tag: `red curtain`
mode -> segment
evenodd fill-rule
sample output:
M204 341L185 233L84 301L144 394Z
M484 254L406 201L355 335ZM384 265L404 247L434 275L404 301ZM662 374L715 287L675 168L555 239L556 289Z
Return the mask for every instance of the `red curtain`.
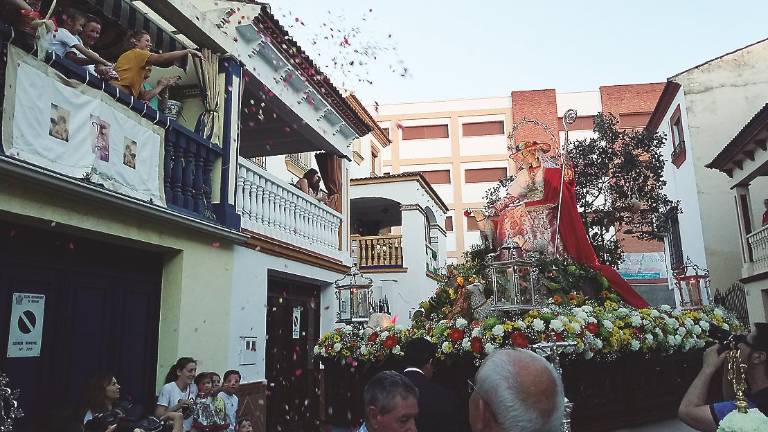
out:
M335 155L324 153L317 153L315 157L323 184L324 184L328 194L327 205L340 213L342 212L342 162L340 158Z

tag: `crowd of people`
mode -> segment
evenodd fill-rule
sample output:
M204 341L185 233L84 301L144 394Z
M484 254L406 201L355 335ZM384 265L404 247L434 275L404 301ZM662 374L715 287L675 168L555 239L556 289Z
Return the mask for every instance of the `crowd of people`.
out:
M253 426L250 418L237 416L239 402L237 394L242 376L237 370L228 370L222 376L215 372L197 372L197 361L189 357L181 357L169 370L164 379L165 383L159 391L154 409L148 412L121 399L120 386L114 374L103 374L93 377L87 387L83 419L84 431L110 432L118 431L121 423L129 422L141 431L146 430L141 427L146 416L155 419L155 424L164 423L173 427L173 432L252 432Z
M185 68L189 55L203 61L203 55L196 50L188 49L162 53L153 52L153 45L149 33L143 30L132 31L127 34L124 51L113 64L99 55L94 48L99 40L103 25L101 19L74 8L66 8L56 11L55 18L56 28L52 31L48 32L42 45L57 56L86 69L89 74L97 76L121 89L137 99L144 101L155 109L159 108L159 97L164 94L164 90L174 85L180 80L182 76L164 77L158 80L155 85L150 85L149 80L153 67L167 68L176 65ZM22 0L0 0L7 7L17 8L23 19L22 23L41 18L40 14Z

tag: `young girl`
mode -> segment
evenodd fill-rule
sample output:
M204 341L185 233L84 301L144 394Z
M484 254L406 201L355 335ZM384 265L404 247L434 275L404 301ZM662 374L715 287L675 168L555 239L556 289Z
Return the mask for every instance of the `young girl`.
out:
M162 388L159 394L155 411L155 416L159 418L164 416L169 412L180 412L184 414L184 421L183 428L184 432L189 432L192 427L192 407L194 399L197 394L197 387L193 385L196 373L197 363L193 358L187 357L182 357L171 367L165 378L165 384Z
M212 373L202 373L195 378L195 383L197 386L198 392L193 409L193 418L192 431L197 432L213 432L226 431L229 427L226 417L225 407L223 399L213 395L212 388Z
M253 432L251 421L248 417L243 417L238 420L237 425L236 432Z

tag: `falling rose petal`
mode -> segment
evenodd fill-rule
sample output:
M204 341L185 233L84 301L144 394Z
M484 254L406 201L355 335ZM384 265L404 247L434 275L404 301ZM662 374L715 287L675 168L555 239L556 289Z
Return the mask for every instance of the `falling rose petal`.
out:
M221 247L220 246L220 242L219 241L215 241L212 243L212 247L217 248Z

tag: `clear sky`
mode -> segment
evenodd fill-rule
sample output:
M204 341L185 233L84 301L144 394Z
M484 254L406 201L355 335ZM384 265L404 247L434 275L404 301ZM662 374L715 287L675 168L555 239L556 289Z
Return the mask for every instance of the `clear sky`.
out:
M508 95L511 90L555 88L559 91L597 90L600 85L631 83L660 82L677 73L712 58L768 37L768 0L695 1L673 0L610 1L600 0L562 1L546 0L520 1L481 0L469 1L447 0L272 0L273 12L300 44L339 87L353 88L364 103L390 103ZM351 51L362 46L385 49L396 45L397 53L382 51L375 62L359 65L360 60L369 61L370 57ZM324 36L345 33L356 28L361 32L348 38L349 45L340 45L338 36L326 40ZM330 66L335 56L337 67Z

